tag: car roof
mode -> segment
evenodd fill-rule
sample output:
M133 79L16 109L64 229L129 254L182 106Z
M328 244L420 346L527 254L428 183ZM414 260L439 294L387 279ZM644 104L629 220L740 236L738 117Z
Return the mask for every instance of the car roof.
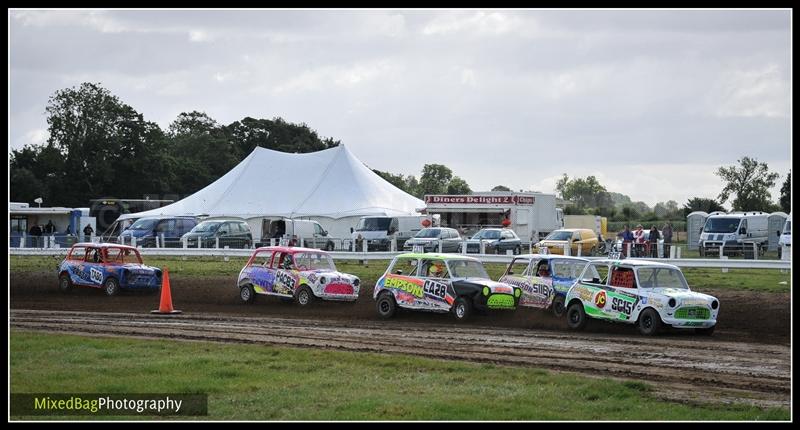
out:
M442 260L463 260L480 261L476 258L459 254L433 253L415 253L405 253L397 255L395 258L420 258Z
M553 231L566 231L570 232L581 231L590 231L593 233L595 232L591 229L585 228L561 228Z
M108 248L121 248L134 250L139 251L136 247L126 245L111 243L104 243L82 242L72 244L71 248L80 247Z
M289 253L291 254L303 252L312 252L317 253L328 254L327 252L319 249L313 248L298 247L278 246L267 246L265 247L260 247L254 250L254 253L260 251L272 251Z
M518 255L513 259L525 259L529 260L536 259L548 259L546 260L555 259L562 259L579 261L584 262L591 261L585 258L572 256L567 256L555 254L521 254L523 255Z
M145 216L147 217L142 217L137 219L138 222L138 220L151 219L189 219L196 220L196 217L192 216Z
M620 260L603 258L605 259L601 259L592 261L593 263L596 262L611 264L617 266L628 266L640 268L641 267L656 267L673 268L679 270L677 266L670 264L659 262L647 260L637 259L626 259Z

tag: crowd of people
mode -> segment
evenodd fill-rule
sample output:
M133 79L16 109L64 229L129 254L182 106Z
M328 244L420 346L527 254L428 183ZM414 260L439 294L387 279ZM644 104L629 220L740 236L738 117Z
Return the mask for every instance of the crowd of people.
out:
M663 257L669 258L671 245L673 237L673 231L671 223L667 222L660 232L654 224L646 234L641 224L636 225L635 230L631 231L629 226L625 225L623 230L617 234L617 238L622 241L622 247L621 251L625 256L632 257L645 257L658 258L658 242L663 239L664 246L663 251Z

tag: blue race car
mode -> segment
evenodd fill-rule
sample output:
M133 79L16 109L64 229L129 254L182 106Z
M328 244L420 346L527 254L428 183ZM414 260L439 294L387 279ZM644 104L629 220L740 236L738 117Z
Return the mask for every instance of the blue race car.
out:
M559 255L543 254L528 254L515 257L499 281L517 286L523 289L520 306L544 309L551 309L558 318L566 313L565 302L566 293L577 280L589 260L584 258Z
M75 286L102 288L107 295L111 296L115 295L122 289L131 289L156 291L160 290L162 271L158 268L144 265L139 252L136 248L129 246L105 243L101 244L93 243L76 243L70 249L65 258L58 266L59 288L62 292L68 292Z

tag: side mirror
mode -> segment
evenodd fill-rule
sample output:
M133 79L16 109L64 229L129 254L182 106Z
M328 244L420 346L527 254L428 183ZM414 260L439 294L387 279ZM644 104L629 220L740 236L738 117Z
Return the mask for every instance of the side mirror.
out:
M322 232L322 236L328 236L328 232L323 230Z
M228 232L224 230L221 231L220 232L219 230L218 235L223 236L221 235L226 235Z
M740 230L739 228L739 234L746 234L746 230L745 228L741 228Z
M397 271L396 269L395 273L398 275L402 275L403 273L403 271L398 269Z

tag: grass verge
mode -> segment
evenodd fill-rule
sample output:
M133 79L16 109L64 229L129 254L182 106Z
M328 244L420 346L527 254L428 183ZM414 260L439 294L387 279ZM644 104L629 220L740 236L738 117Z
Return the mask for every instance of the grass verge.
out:
M11 393L55 392L164 393L207 393L209 397L209 415L198 419L235 420L789 420L787 409L761 409L745 405L697 406L662 401L652 397L647 384L561 374L543 370L429 359L410 356L249 345L91 337L49 334L12 330L10 338ZM93 417L61 417L65 419L102 419Z

